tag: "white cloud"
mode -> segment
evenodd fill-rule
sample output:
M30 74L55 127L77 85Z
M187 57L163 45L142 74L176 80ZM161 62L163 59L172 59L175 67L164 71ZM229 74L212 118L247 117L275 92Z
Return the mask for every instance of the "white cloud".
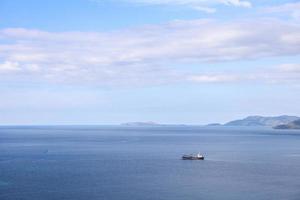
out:
M228 5L231 5L241 7L248 7L248 8L252 6L251 2L249 1L247 1L243 0L245 1L237 0L219 0L218 2Z
M194 82L201 83L215 83L230 82L234 82L242 79L240 75L224 74L201 74L199 75L193 75L187 78L187 80Z
M242 0L118 0L122 2L127 2L136 4L149 5L155 5L174 6L178 6L185 7L208 13L212 13L216 12L216 10L215 6L220 5L248 8L252 7L252 5L250 1ZM102 0L91 0L94 2L102 2Z
M233 61L237 60L254 59L276 56L296 56L300 54L300 25L269 19L260 19L251 21L243 21L221 22L209 20L175 21L169 23L109 32L47 32L38 30L22 29L8 29L0 30L0 39L9 41L0 45L0 68L12 77L18 72L18 78L41 81L65 82L70 83L117 86L132 85L136 86L161 84L186 80L193 76L185 66L181 71L170 68L174 65L188 66L189 62L195 62L202 66L209 62ZM194 76L194 81L201 82L220 82L236 80L234 78L221 75L213 75L202 74Z
M300 2L296 2L294 3L288 3L280 5L268 7L264 9L267 13L271 13L282 14L289 15L295 19L298 20L300 19Z
M278 67L278 68L281 72L296 73L300 73L300 64L293 63L289 63L287 64L283 64Z
M251 3L249 1L233 0L126 0L128 1L136 3L150 4L163 5L173 5L190 6L192 7L197 6L201 6L214 5L221 4L230 6L245 7L251 7Z
M202 6L193 6L193 9L204 12L208 13L212 14L210 13L215 13L216 11L216 9L214 8Z
M294 64L288 63L290 64L282 64L274 68L274 70L266 74L267 79L270 83L281 84L286 84L291 85L300 86L300 64L298 63L292 63Z
M3 72L14 72L19 71L22 69L19 67L19 63L17 62L5 61L4 63L0 63L0 73Z
M236 72L230 71L232 72L214 73L210 73L194 74L188 77L187 76L187 80L192 82L199 83L232 83L236 82L241 83L255 83L253 82L260 83L283 84L296 85L300 85L300 63L287 63L274 66L270 66L264 69L258 70L254 70L242 73L243 72Z

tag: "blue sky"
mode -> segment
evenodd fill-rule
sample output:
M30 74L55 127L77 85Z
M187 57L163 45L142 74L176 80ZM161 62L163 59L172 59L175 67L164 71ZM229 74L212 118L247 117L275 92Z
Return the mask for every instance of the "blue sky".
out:
M251 115L300 115L300 109L296 106L300 99L300 1L282 0L273 1L267 0L254 1L248 0L73 0L44 0L1 0L0 8L0 124L115 124L131 121L153 121L164 123L202 124L216 122L223 122Z

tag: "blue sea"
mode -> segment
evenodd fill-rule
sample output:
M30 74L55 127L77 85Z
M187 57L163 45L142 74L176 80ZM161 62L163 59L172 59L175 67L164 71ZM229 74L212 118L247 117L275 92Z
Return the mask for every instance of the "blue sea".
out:
M0 131L0 200L7 200L203 200L300 200L300 131L276 130L265 128L218 127L176 126L151 127L93 126L1 126ZM203 152L206 159L202 161L185 161L180 159L183 154Z

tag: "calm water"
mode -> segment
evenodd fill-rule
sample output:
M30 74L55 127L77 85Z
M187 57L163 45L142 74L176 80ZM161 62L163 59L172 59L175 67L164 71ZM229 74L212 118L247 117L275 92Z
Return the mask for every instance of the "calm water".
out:
M0 200L86 200L90 199L109 200L197 200L205 199L210 200L219 199L288 200L300 200L300 131L282 131L267 129L263 129L180 127L135 128L131 127L73 127L0 127ZM192 153L202 151L208 158L204 161L183 161L179 159L183 153Z

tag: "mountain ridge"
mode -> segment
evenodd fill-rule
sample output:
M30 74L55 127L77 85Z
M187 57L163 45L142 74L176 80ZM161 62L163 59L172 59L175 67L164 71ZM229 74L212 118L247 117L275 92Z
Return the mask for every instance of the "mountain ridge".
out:
M276 129L300 129L300 119L299 119L297 120L296 120L292 122L285 124L280 125L273 127Z
M300 117L296 116L283 115L279 116L273 116L267 117L256 115L252 116L249 116L245 118L231 121L227 123L224 124L224 126L265 126L274 127L280 125L287 124L296 120L299 120L300 118Z

